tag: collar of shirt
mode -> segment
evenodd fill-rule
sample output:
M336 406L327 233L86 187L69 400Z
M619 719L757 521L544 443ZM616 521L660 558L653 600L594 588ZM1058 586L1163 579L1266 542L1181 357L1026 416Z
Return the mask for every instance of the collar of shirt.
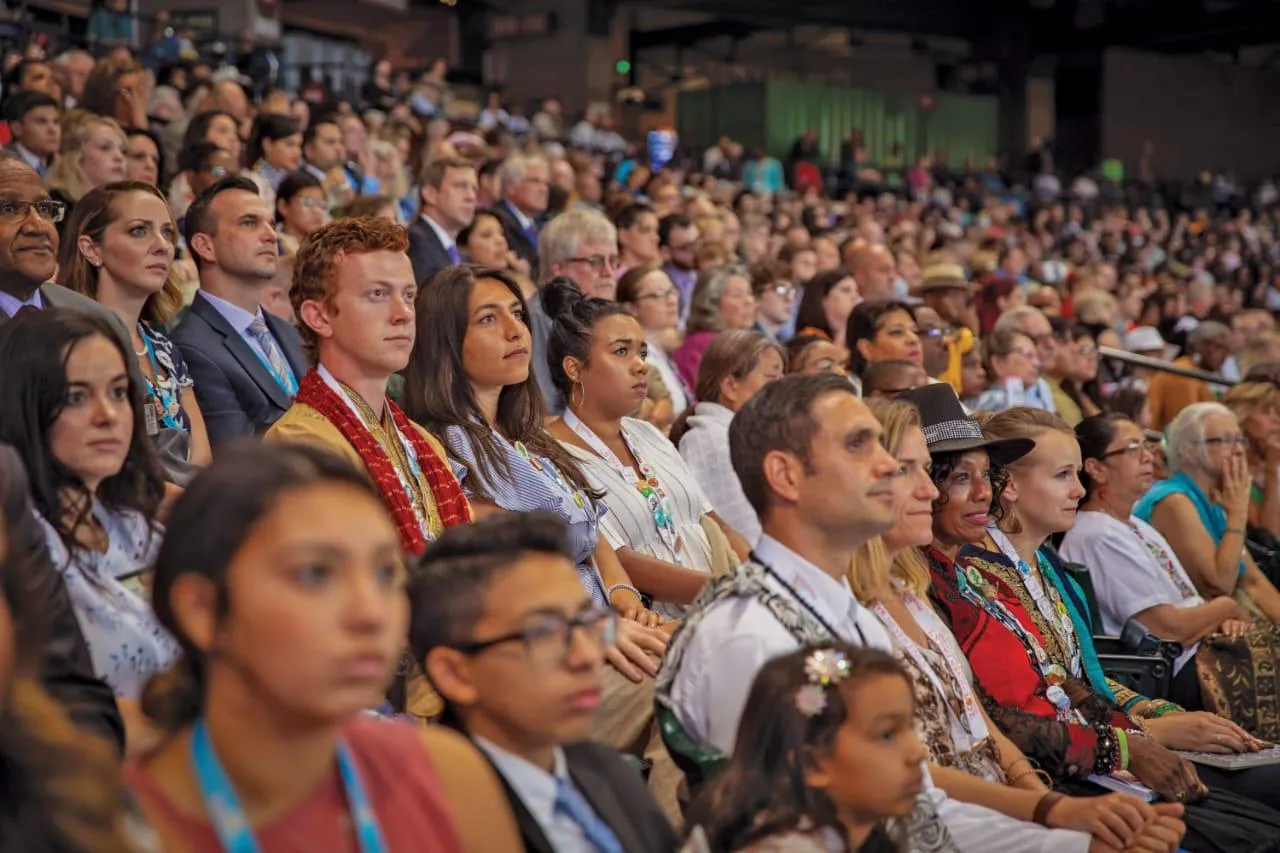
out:
M15 141L14 146L16 151L24 161L38 171L47 167L47 163L43 159Z
M504 198L503 202L516 219L523 230L529 230L534 224L533 220L527 216L508 200Z
M513 754L478 736L474 736L474 741L486 754L541 827L551 826L555 816L556 789L557 779L568 779L567 763L562 749L558 747L554 750L554 761L553 772L549 773L525 759Z
M704 401L697 403L694 411L696 415L727 424L731 422L734 416L734 412L721 404ZM771 539L774 544L781 548L785 548ZM788 554L795 553L786 548Z
M447 251L456 245L456 240L452 237L436 222L431 217L424 213L420 216L433 230L444 248Z
M44 304L40 289L37 287L30 299L24 302L4 291L0 291L0 308L11 317L16 316L19 310L28 306L38 309L42 309Z
M245 336L249 327L256 318L261 315L261 308L255 313L250 313L244 309L206 291L202 289L201 293L219 313L223 316L238 334Z
M318 179L322 181L327 177L326 173L309 162L303 161L303 169Z
M839 628L847 623L858 624L860 607L853 595L846 577L837 580L789 548L767 534L763 534L754 549L755 556L820 614L834 628Z

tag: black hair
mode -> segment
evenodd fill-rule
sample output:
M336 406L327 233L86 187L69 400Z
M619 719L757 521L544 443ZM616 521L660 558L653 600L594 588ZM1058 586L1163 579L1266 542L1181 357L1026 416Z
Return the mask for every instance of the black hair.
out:
M807 772L834 751L837 735L849 714L849 690L870 676L895 676L907 680L906 674L892 656L880 650L833 641L809 645L766 662L755 677L745 703L732 754L723 772L702 791L689 810L688 824L702 826L712 851L740 850L758 840L787 831L833 830L848 844L837 806L825 792L807 786ZM825 704L821 712L809 717L798 709L795 695L809 683L806 660L817 651L842 654L849 664L849 674L838 684L823 689Z
M227 571L234 558L261 519L279 505L288 491L324 484L345 484L384 506L365 473L330 452L306 445L285 443L266 444L245 442L220 451L213 463L197 475L175 503L156 562L151 603L159 621L181 646L183 656L173 668L149 681L142 698L144 713L170 732L194 720L202 711L209 658L184 632L175 615L171 596L175 584L183 574L196 574L210 581L216 592L216 611L219 621L228 614Z
M887 359L868 364L860 377L862 385L862 391L864 398L892 389L892 380L897 378L901 371L908 370L923 370L914 362L903 359Z
M281 140L300 133L301 129L298 121L287 115L269 113L259 116L254 124L252 135L246 153L246 165L251 168L265 156L265 142Z
M24 121L27 114L38 108L55 108L61 115L61 108L57 101L51 96L44 92L36 91L22 91L7 99L4 104L3 115L4 119L11 123Z
M460 231L456 239L456 245L466 249L469 246L470 240L478 223L482 217L487 217L496 221L501 228L502 223L498 216L489 210L476 210L472 220L469 224Z
M323 183L306 169L300 169L289 173L284 177L277 189L276 198L276 219L278 223L283 221L283 217L279 211L280 205L290 203L301 191L312 188L323 189Z
M0 362L5 378L0 384L0 441L10 443L18 453L29 475L33 504L72 553L79 548L73 533L91 514L94 499L79 478L52 454L48 435L68 402L66 363L73 348L89 338L103 337L118 351L128 379L129 398L134 417L129 447L120 471L102 481L95 496L110 511L134 511L149 521L154 519L164 495L163 476L142 416L143 394L136 370L129 369L133 356L114 327L104 318L67 309L47 308L43 311L22 313L0 326Z
M137 137L144 137L148 139L156 146L157 158L158 181L162 182L166 173L166 165L164 157L164 148L160 141L159 137L149 129L134 127L123 128L128 141Z
M650 205L638 202L629 204L621 209L614 217L614 224L617 230L629 229L635 225L643 215L656 213Z
M319 125L332 125L341 129L336 115L329 113L312 119L307 125L303 133L303 146L305 147L313 142L317 135Z
M201 139L187 144L179 153L177 167L179 172L200 172L208 168L214 155L225 150L212 141Z
M796 310L796 330L808 328L818 329L828 335L829 339L835 340L837 330L829 327L823 306L823 301L833 288L841 282L853 276L842 267L834 270L818 273L805 283L803 294ZM812 251L807 245L799 251Z
M951 451L940 453L931 453L930 476L940 493L933 503L936 524L938 511L949 502L948 480L965 454L975 451ZM1009 481L1010 476L1007 470L996 465L989 460L989 474L992 493L989 511L989 520L997 524L1003 520L1005 513L1005 506L1001 496Z
M193 236L199 233L214 234L216 227L216 221L211 212L211 205L218 195L230 191L240 191L259 195L258 185L250 178L238 175L230 175L218 180L193 201L189 207L184 220L184 238L190 248ZM203 265L204 261L198 252L192 250L191 254L198 267Z
M669 245L672 231L678 228L682 229L687 228L695 224L687 214L679 213L671 213L659 219L659 235L660 245L665 247Z
M617 315L634 316L620 302L585 296L573 280L565 276L558 276L543 284L540 290L542 305L547 316L553 318L548 341L547 359L553 384L568 401L574 384L564 370L563 363L565 358L571 356L584 363L588 361L593 329L597 323L608 317Z
M1096 486L1083 463L1090 459L1104 460L1108 445L1114 440L1120 424L1133 422L1129 417L1119 413L1109 413L1086 417L1075 427L1075 434L1081 453L1082 466L1079 474L1080 480L1086 491L1085 497L1081 501L1081 506L1093 497Z
M767 384L747 402L731 421L729 431L729 447L732 464L747 500L763 521L770 505L770 489L761 467L768 452L781 451L795 455L809 471L811 446L819 426L811 410L820 397L833 392L856 394L847 377L829 373L816 374L790 374Z
M225 117L239 126L234 116L227 112L216 110L208 110L197 114L191 119L183 138L183 148L193 143L206 140L210 125L216 118Z
M866 300L855 306L847 321L845 343L851 354L851 368L859 375L866 369L868 362L859 352L857 342L861 340L874 340L886 317L891 313L903 312L915 322L914 314L910 306L904 302L892 299Z

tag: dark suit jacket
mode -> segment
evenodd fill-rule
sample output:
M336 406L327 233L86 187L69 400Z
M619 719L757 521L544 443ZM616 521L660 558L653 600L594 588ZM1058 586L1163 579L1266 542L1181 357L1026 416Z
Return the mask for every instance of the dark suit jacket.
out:
M408 254L412 264L415 280L420 288L440 269L453 263L447 250L433 228L419 215L408 228L408 239L409 243Z
M201 293L197 294L185 318L170 337L179 347L191 374L197 399L213 448L243 437L262 434L293 404L291 399L245 340ZM268 313L264 314L268 327L300 382L310 367L299 333L292 326Z
M32 511L26 474L18 454L9 445L0 445L0 505L7 535L8 571L21 572L17 579L25 585L23 602L8 602L12 608L27 604L36 609L37 622L34 631L19 634L23 642L34 639L42 644L40 678L43 686L53 698L60 702L73 722L82 730L110 741L122 750L124 745L124 729L112 689L95 675L91 658L61 575L51 561L43 529ZM22 613L25 620L33 614Z
M523 228L505 201L500 201L489 210L501 223L509 246L519 257L529 262L533 281L539 281L538 256L536 243L530 241Z
M593 742L583 742L563 747L569 774L575 786L599 817L612 829L625 853L672 853L679 849L680 842L669 822L649 792L644 780L634 769L625 764L615 750ZM537 822L499 771L499 777L514 813L526 851L530 853L556 853Z
M45 307L73 310L88 314L106 322L115 330L118 339L126 354L133 351L131 336L117 316L111 311L99 303L68 288L52 283L46 283L39 288ZM127 357L128 366L135 382L142 386L143 378L136 359ZM0 308L0 325L12 318L4 310Z

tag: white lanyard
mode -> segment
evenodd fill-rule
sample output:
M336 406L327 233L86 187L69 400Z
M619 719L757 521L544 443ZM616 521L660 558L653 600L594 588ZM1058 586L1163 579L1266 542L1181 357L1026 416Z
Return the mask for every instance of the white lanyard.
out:
M1069 661L1071 674L1078 677L1081 671L1080 644L1076 641L1074 625L1055 589L1050 583L1050 593L1046 591L1039 578L1021 558L1004 532L993 526L988 531L994 541L1006 557L1013 562L1043 618L1054 632L1070 657Z
M923 626L919 626L934 648L943 658L950 670L958 687L964 712L964 719L956 719L951 704L947 699L948 693L921 650L899 625L881 602L875 601L869 607L878 616L895 641L929 679L935 690L942 699L952 723L953 739L961 753L969 753L990 735L976 698L968 682L963 669L946 642L940 637ZM904 603L916 597L908 592L902 595Z

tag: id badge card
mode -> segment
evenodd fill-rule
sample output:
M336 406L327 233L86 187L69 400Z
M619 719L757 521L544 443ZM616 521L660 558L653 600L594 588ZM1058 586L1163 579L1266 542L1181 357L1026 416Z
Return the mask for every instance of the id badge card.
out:
M159 421L157 416L155 395L149 393L144 396L143 403L143 411L145 422L146 435L154 437L159 434Z

